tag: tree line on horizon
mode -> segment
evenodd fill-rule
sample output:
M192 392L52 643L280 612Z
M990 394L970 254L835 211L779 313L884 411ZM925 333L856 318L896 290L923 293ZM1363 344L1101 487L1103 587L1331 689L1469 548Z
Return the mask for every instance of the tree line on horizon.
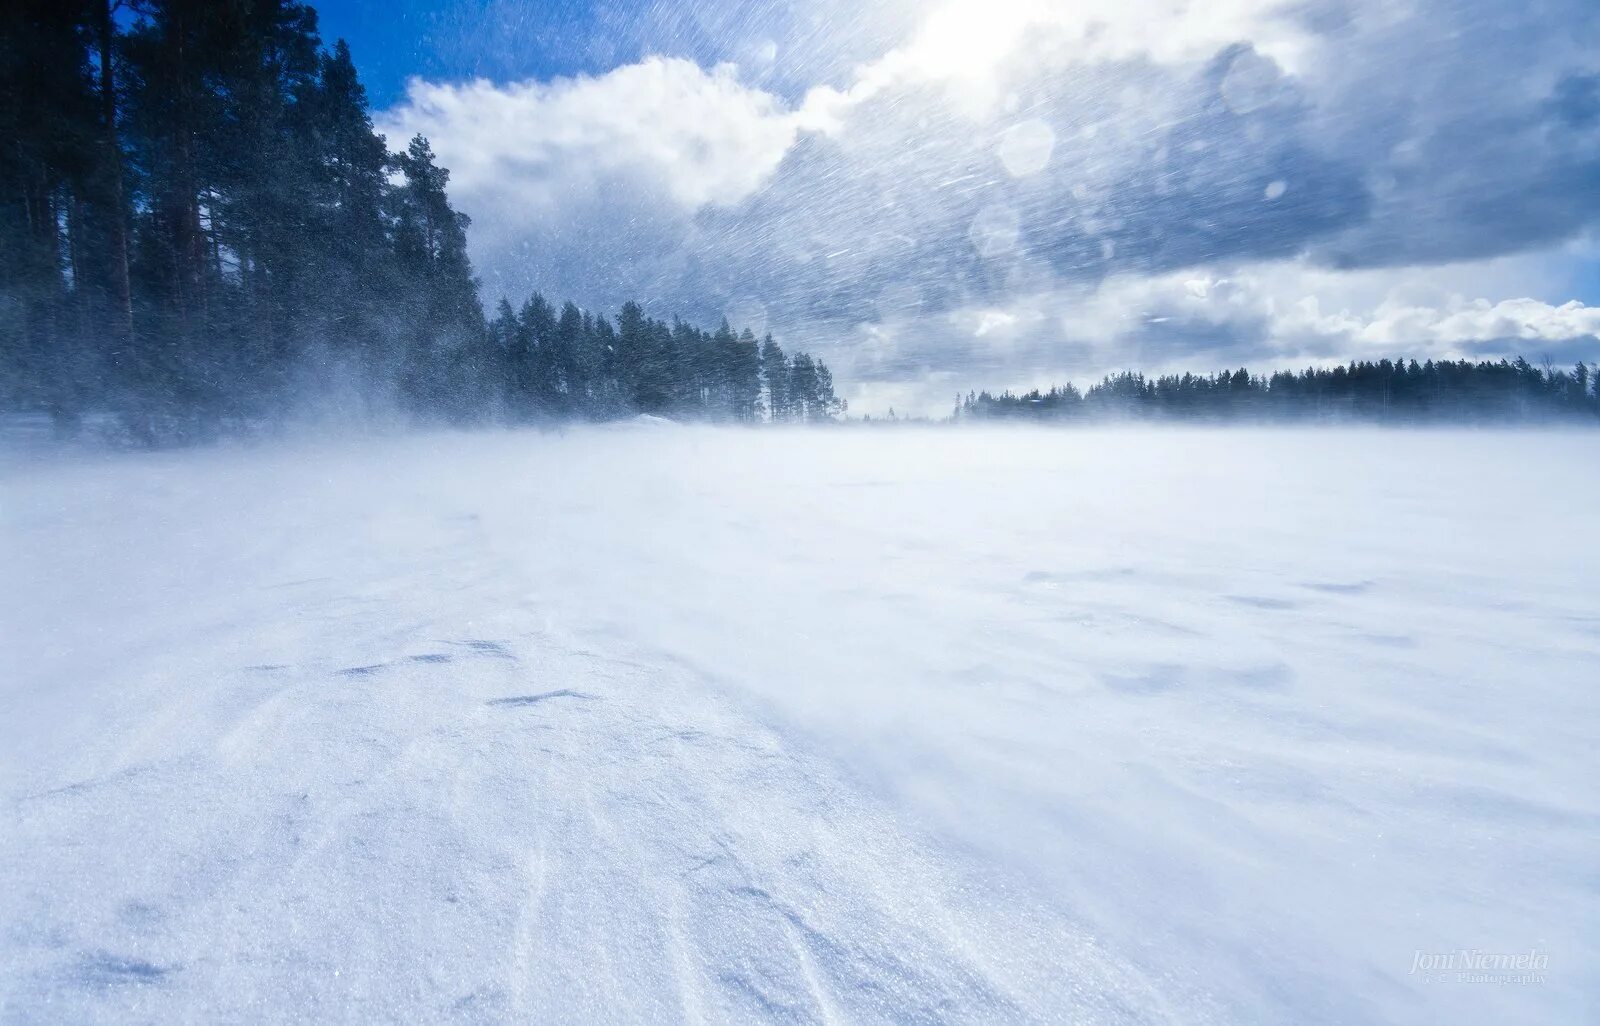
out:
M636 412L730 421L831 419L843 409L823 361L723 325L713 332L649 318L632 302L612 321L535 297L514 313L505 302L487 318L466 250L467 219L448 200L449 176L420 134L396 152L376 130L347 44L321 45L314 8L294 0L13 0L0 11L0 410L43 412L67 428L89 413L114 413L131 437L146 442L185 440L280 416L309 391L366 397L412 419L445 423L614 417Z
M1521 357L1496 361L1388 359L1258 375L1245 368L1208 375L1174 374L1151 377L1131 370L1109 375L1083 391L1071 384L1023 393L982 391L958 396L951 416L954 421L1021 421L1064 422L1093 419L1136 419L1222 421L1234 419L1327 420L1353 419L1392 422L1522 420L1557 418L1600 419L1600 370L1580 361L1570 370L1535 365Z
M845 403L835 395L831 372L826 364L804 352L786 354L769 333L758 341L748 327L736 334L726 319L711 333L676 319L671 323L648 317L636 302L624 303L614 324L604 316L592 316L569 301L558 311L537 293L517 311L503 298L488 326L489 352L496 364L482 378L497 383L491 394L503 404L503 418L514 420L605 420L640 413L725 423L812 423L830 420L845 410Z

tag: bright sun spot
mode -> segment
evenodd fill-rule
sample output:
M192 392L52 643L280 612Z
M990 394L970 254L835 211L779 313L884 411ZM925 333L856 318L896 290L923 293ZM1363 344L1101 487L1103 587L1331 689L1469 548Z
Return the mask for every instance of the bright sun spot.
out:
M958 79L976 79L988 76L1015 46L1028 24L1049 17L1047 5L1031 0L953 0L933 12L904 50L913 68L928 76Z

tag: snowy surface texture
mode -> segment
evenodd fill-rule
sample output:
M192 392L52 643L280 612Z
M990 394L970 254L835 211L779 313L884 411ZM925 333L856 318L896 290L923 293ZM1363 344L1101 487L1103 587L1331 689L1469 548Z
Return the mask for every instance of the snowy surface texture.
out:
M5 461L0 666L0 1022L268 1021L1329 1022L1576 1023L1596 1016L1600 580L1593 530L1600 497L1593 436L1552 433L953 431L740 432L640 424L626 429L413 437L140 455L14 456ZM1411 973L1416 951L1548 952L1544 984L1431 982Z

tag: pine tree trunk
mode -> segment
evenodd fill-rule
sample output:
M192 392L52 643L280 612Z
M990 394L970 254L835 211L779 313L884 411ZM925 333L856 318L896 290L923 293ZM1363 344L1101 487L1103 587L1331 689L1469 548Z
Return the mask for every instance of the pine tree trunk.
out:
M29 234L29 280L26 287L24 311L28 361L34 369L33 398L45 408L59 427L65 414L60 398L58 331L62 292L59 228L48 172L38 168L29 175L24 198Z
M176 242L180 314L191 355L195 344L195 330L204 326L207 322L202 263L202 231L199 214L198 178L193 150L194 136L188 79L186 37L188 29L180 11L175 27L177 71L179 140L176 157L178 166L175 178L180 190Z
M112 289L116 312L115 338L113 342L113 366L121 366L127 358L133 332L122 158L116 123L116 103L112 59L114 36L111 0L103 0L99 6L100 64L100 86L109 214L111 229Z

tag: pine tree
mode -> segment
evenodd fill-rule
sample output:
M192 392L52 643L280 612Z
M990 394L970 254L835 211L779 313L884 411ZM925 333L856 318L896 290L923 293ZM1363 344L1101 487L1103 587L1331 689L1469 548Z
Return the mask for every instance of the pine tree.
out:
M0 279L6 288L0 318L7 378L7 402L47 410L63 427L73 420L82 400L77 380L84 368L83 337L74 302L82 262L84 185L93 169L99 105L90 83L84 30L90 13L86 5L62 0L13 0L0 15L0 211Z
M639 305L630 301L623 305L618 315L616 331L616 354L615 363L622 402L627 409L640 410L656 408L644 391L650 374L649 361L650 338L648 321Z
M730 407L732 419L740 423L750 423L759 419L761 404L761 353L754 334L746 327L732 343L728 363L728 383Z
M556 414L563 418L582 418L587 412L587 355L585 351L583 315L577 306L569 301L563 305L555 326L551 363L554 374L552 383L557 396Z
M333 358L352 361L377 371L389 350L388 315L399 299L383 206L388 157L383 138L374 131L364 88L360 84L347 44L339 39L331 53L320 54L316 84L302 102L304 143L308 163L309 195L313 202L306 229L310 243L306 256L313 265L306 281L311 296L306 328Z
M792 419L802 422L809 422L819 419L819 383L815 362L809 354L800 352L793 355L789 363L788 387L789 411Z
M709 332L676 318L669 325L626 303L615 322L566 302L558 312L538 294L516 311L503 299L486 321L467 253L467 218L449 203L449 174L420 135L394 154L375 130L348 45L321 46L314 10L299 0L137 0L130 22L117 22L110 0L18 0L0 11L0 102L0 402L8 409L47 410L65 425L90 405L120 413L132 437L152 443L189 439L281 415L303 383L337 377L392 391L402 410L424 420L609 418L635 411L739 422L760 418L763 401L773 420L826 417L839 408L826 366L724 322Z
M836 396L831 371L824 362L818 359L815 363L815 382L810 419L817 421L831 420L845 411L845 403Z
M473 413L473 391L488 361L487 333L466 248L467 217L451 208L446 191L450 172L438 166L427 140L418 134L394 160L406 183L394 196L396 211L396 254L407 299L406 308L409 324L402 337L403 356L402 388L414 407L423 414L464 420Z
M784 352L769 333L762 342L760 353L760 370L765 391L768 416L772 422L783 423L792 419L789 366Z
M557 415L559 398L555 387L558 371L555 361L555 313L542 296L536 293L524 304L519 314L521 330L521 351L527 354L525 386L526 416L533 419L547 419Z

